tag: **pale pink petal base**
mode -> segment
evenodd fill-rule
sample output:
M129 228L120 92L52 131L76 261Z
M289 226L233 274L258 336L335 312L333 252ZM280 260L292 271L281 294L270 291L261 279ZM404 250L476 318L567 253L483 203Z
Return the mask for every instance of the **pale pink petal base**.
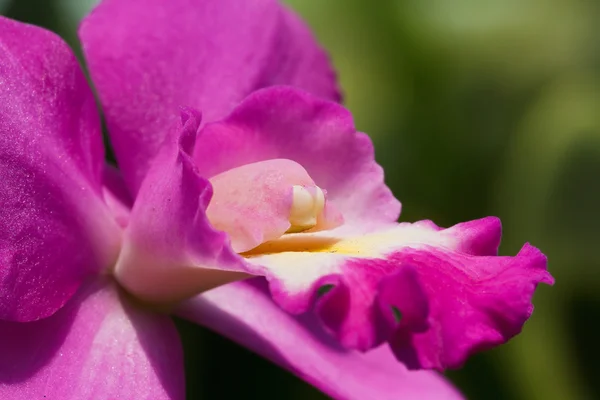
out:
M84 286L64 307L51 317L39 321L26 323L0 322L0 398L14 400L51 399L70 400L92 399L97 400L130 399L143 400L185 400L185 391L182 348L175 328L169 317L150 313L125 303L113 284L98 281Z
M169 303L179 301L216 286L246 277L244 260L231 249L227 235L214 229L206 217L206 210L212 195L212 188L208 180L198 175L189 154L193 147L200 121L200 114L189 109L182 112L181 121L167 138L142 184L129 218L129 224L124 234L123 247L115 268L114 275L118 282L138 298L151 303Z
M409 371L396 360L386 345L365 354L341 348L336 342L322 332L318 324L312 319L305 317L294 317L281 310L271 299L264 280L257 278L250 281L234 283L209 291L183 304L176 312L181 316L218 332L280 365L336 399L377 400L409 399L414 400L453 400L462 398L459 392L437 373L426 371Z
M302 166L292 161L283 159L275 159L246 165L219 174L210 179L214 193L207 210L207 217L215 228L228 234L233 250L239 253L250 250L266 241L277 239L285 233L291 226L289 221L293 200L293 185L314 186L314 183Z

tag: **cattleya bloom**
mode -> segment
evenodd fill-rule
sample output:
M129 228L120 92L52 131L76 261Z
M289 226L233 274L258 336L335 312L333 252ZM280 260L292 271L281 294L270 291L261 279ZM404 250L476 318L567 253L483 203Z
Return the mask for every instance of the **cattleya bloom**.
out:
M48 398L89 398L184 399L182 351L176 331L165 310L208 327L256 351L337 398L413 398L456 399L462 397L437 372L409 370L458 368L471 353L503 343L519 332L532 311L531 299L538 282L552 283L542 252L526 244L516 257L497 257L501 231L499 219L489 217L443 229L431 222L397 223L401 206L384 183L369 137L355 130L350 113L338 104L339 96L329 63L299 18L272 0L105 0L83 21L80 32L85 57L104 112L120 170L105 165L99 118L93 96L72 52L57 36L43 29L0 18L0 319L0 397L13 399Z

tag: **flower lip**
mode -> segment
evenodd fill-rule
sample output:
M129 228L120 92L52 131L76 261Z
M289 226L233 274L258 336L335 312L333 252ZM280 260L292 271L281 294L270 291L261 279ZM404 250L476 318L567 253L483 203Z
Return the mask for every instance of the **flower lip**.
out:
M356 226L345 226L338 230L313 234L287 235L279 240L265 244L244 255L249 263L264 266L274 302L291 314L302 314L314 308L325 329L346 348L367 351L385 342L390 344L396 357L411 369L438 369L457 368L474 352L502 344L518 333L531 314L533 293L538 283L553 284L553 279L546 269L546 259L538 249L526 244L516 257L496 256L502 226L497 218L489 217L443 229L429 221L393 224L372 233L351 230ZM328 287L327 293L320 293L323 287ZM470 327L477 327L476 331L469 331Z

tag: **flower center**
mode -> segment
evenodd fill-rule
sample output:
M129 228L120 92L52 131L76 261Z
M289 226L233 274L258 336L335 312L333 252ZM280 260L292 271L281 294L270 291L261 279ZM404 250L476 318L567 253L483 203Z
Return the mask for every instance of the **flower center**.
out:
M303 186L295 185L292 188L292 204L289 219L291 226L285 233L295 233L304 231L313 228L317 225L317 219L323 210L325 205L325 196L322 190L317 185L311 190Z
M329 229L341 224L341 219L326 201L326 194L313 180L301 165L289 159L272 159L237 167L212 177L210 181L213 187L213 196L207 210L207 216L212 225L217 229L228 233L234 251L240 253L248 251L268 241L275 240L287 233L295 233L311 230Z
M114 270L114 276L130 293L142 301L151 304L165 304L174 303L221 285L263 273L262 267L247 263L235 253L247 258L247 252L260 249L261 244L275 243L283 236L305 236L304 232L311 232L334 228L343 222L341 216L327 201L326 192L319 187L300 164L286 159L274 159L244 165L221 173L210 178L213 194L205 210L199 209L192 225L178 218L177 210L171 210L176 225L181 228L179 236L164 237L161 224L155 225L149 223L145 230L128 231L129 239L124 244ZM149 236L147 229L158 229ZM193 226L193 231L186 231L187 226ZM226 236L214 231L215 229L224 232ZM228 239L231 245L231 249L226 245Z

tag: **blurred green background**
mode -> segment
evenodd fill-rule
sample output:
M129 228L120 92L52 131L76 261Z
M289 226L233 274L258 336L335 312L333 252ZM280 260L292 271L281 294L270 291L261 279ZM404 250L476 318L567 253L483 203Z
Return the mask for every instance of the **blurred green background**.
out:
M432 219L442 226L488 215L501 216L505 230L501 253L514 255L526 240L541 248L550 258L550 269L557 281L556 287L540 287L535 297L536 311L522 334L503 347L472 358L462 370L446 373L470 399L600 399L600 228L600 12L600 1L592 0L288 0L309 23L320 41L331 54L358 128L370 134L376 144L378 160L385 168L388 183L403 204L403 220ZM325 396L289 374L220 337L183 321L177 322L185 342L189 398L238 398L321 399ZM55 30L77 48L76 26L94 1L88 0L0 0L2 14Z

